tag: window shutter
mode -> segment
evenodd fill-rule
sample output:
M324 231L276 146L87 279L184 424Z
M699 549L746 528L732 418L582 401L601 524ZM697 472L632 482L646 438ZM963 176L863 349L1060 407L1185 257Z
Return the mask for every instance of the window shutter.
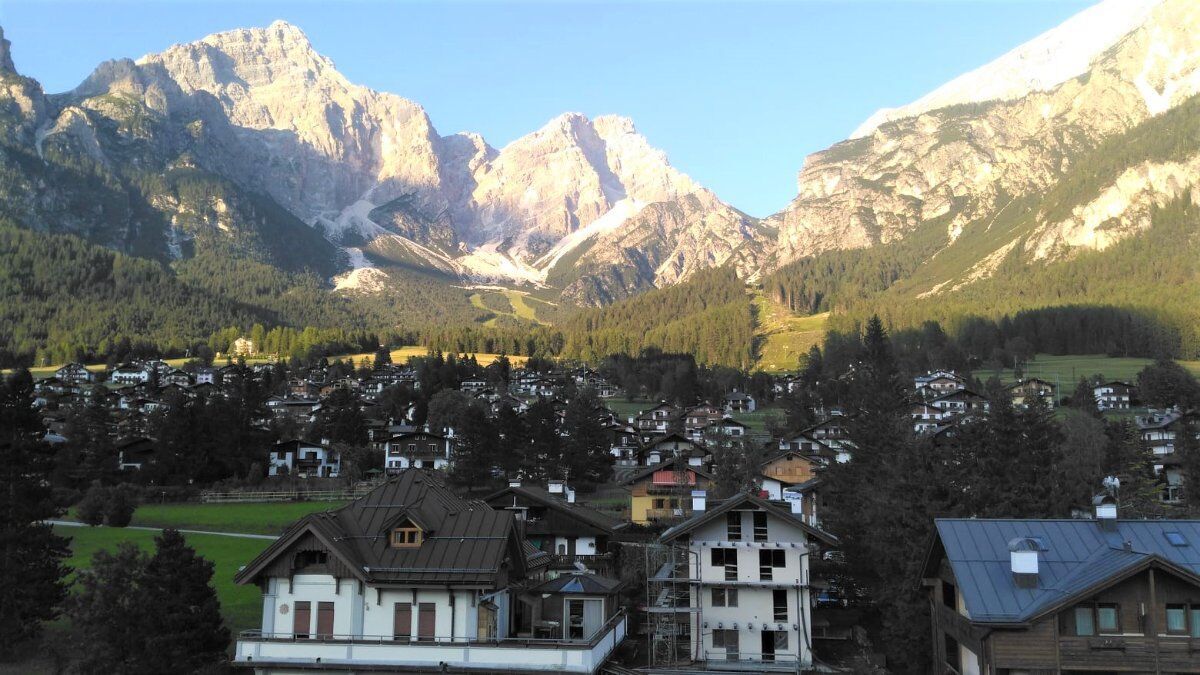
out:
M409 603L396 603L394 607L394 637L398 640L407 640L411 638L412 620L412 605Z
M293 634L298 639L308 639L311 623L311 603L307 601L295 602L293 625Z

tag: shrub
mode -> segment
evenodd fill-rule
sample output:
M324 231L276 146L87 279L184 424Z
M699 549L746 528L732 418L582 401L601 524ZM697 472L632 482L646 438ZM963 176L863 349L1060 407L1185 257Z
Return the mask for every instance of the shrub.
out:
M123 485L109 489L107 499L104 508L104 515L106 524L112 527L125 527L129 525L137 506L137 498L133 491Z
M93 485L79 502L76 507L76 514L80 521L90 526L97 526L102 525L105 517L106 495L107 489L97 485Z

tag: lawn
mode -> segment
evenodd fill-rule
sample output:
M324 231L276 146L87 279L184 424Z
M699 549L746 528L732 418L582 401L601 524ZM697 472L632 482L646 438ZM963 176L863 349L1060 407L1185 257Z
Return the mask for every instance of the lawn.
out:
M1137 373L1152 362L1152 359L1127 357L1111 358L1104 355L1077 355L1059 356L1040 354L1024 367L1024 377L1036 377L1058 385L1060 390L1060 395L1069 395L1079 378L1101 375L1106 379L1115 379L1135 383ZM1182 365L1194 374L1200 377L1200 361L1179 361ZM999 373L1004 382L1011 382L1016 380L1013 370L1004 370ZM994 371L981 371L975 374L982 379L989 377Z
M786 308L757 293L754 300L757 317L756 346L758 357L756 367L767 372L796 371L799 367L799 359L814 345L821 345L824 339L828 313L806 316L795 315Z
M200 504L194 503L172 504L144 504L138 507L131 524L136 526L165 527L206 531L277 535L290 523L309 513L337 508L345 502L321 502L240 503L232 504Z
M261 619L261 591L256 585L236 586L232 580L239 568L247 564L271 543L269 540L240 538L227 536L187 534L184 538L198 553L215 565L212 583L218 595L226 625L235 636L238 631L259 627ZM69 527L57 526L55 532L70 539L72 554L67 563L73 569L85 569L90 566L92 555L99 550L113 550L120 542L131 542L148 551L153 551L156 532L103 527Z

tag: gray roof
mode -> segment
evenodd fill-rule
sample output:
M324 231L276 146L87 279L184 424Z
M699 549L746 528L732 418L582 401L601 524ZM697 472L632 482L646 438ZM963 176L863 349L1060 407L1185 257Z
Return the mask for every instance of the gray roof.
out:
M620 580L604 577L589 573L563 574L556 578L545 581L529 589L531 593L605 595L614 594L625 584Z
M436 474L410 468L360 498L336 510L310 514L293 523L283 535L236 576L238 583L249 583L276 558L285 554L302 537L311 533L356 576L365 582L429 585L488 585L496 583L502 576L502 567L506 562L521 572L534 561L534 553L517 538L512 513L494 510L483 502L464 500L452 492ZM404 519L411 520L425 532L424 539L418 548L397 548L389 546L390 529Z
M546 490L535 486L514 486L510 485L485 497L483 501L498 509L502 509L508 505L501 501L505 496L516 495L535 502L557 511L570 518L581 521L592 527L609 532L625 526L624 522L607 514L578 503L571 503L550 493Z
M741 492L722 501L711 508L695 514L688 519L669 528L660 535L659 541L665 543L673 541L703 525L736 508L762 510L796 526L811 538L831 546L837 545L838 541L833 535L809 525L797 514L791 512L791 505L774 502L753 495L746 492Z
M1084 597L1148 565L1157 565L1200 584L1200 520L1117 520L1109 530L1101 526L1100 521L1087 519L1027 520L936 519L936 537L923 576L935 577L943 556L948 561L973 623L1026 623L1077 598ZM1010 542L1028 538L1037 539L1041 546L1036 584L1029 587L1018 584L1011 570ZM1177 532L1187 545L1176 546L1167 539L1166 532Z

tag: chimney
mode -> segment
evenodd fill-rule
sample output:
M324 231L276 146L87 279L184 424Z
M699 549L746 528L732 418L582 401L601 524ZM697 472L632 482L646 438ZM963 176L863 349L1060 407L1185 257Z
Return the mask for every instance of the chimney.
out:
M1115 498L1109 494L1103 494L1095 496L1093 500L1095 517L1102 529L1107 530L1111 530L1115 529L1117 516L1117 503Z
M706 509L706 490L694 490L691 492L692 500L692 509L693 513L703 513Z
M1029 537L1019 537L1009 542L1011 572L1017 585L1024 588L1035 588L1037 584L1039 562L1038 555L1041 545L1037 540Z
M563 495L565 487L565 482L561 480L552 480L548 482L547 491L552 494Z
M571 504L575 503L576 496L576 492L573 488L567 487L565 488L566 498L567 502Z

